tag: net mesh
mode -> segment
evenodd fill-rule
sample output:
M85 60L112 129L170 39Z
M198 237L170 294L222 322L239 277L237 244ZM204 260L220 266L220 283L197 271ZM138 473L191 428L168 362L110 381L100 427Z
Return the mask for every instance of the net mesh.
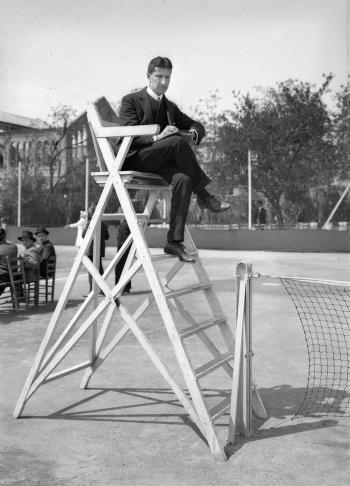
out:
M308 352L308 379L304 398L295 415L321 415L350 416L349 357L350 339L350 287L346 286L284 278L280 279L291 298L295 306L303 328Z

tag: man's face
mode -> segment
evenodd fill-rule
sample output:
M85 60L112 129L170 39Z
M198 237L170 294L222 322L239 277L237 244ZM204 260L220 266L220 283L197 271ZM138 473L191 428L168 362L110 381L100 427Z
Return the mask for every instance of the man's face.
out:
M156 67L152 73L153 74L148 74L149 86L152 90L155 93L159 96L163 94L167 91L170 81L172 70L167 68L162 68Z
M42 244L45 240L46 242L46 234L44 233L37 233L37 236L36 234L39 244Z
M22 237L22 241L21 239L23 245L26 249L30 248L34 243L32 239L28 237Z

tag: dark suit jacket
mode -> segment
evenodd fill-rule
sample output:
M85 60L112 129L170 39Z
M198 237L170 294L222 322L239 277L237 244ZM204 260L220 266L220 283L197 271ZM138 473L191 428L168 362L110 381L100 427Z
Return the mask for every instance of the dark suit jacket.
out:
M47 261L50 256L55 256L56 254L54 246L49 240L47 240L43 242L43 244L38 247L38 250L41 262Z
M103 221L101 221L101 228L100 249L100 256L101 258L105 257L105 251L106 243L105 243L109 238L109 233L107 224ZM93 255L93 239L87 251L87 256L91 257L92 259ZM87 231L88 227L88 224L83 231L82 237L83 236L84 237Z
M151 105L148 93L146 88L139 91L131 93L123 97L119 115L120 121L120 125L125 126L145 125L154 124ZM176 126L179 130L188 130L193 127L198 133L197 145L205 135L205 130L202 124L193 120L181 111L176 104L164 97L166 105L167 111L168 124ZM134 138L129 155L131 155L139 149L152 143L150 136L140 136Z
M47 260L52 256L56 256L56 254L54 246L49 240L45 240L43 244L38 247L38 251L40 259L40 273L41 277L46 275L46 270Z
M4 243L0 243L0 275L8 275L8 270L6 256L14 257L17 256L17 247L15 244L11 244L6 242L2 242Z

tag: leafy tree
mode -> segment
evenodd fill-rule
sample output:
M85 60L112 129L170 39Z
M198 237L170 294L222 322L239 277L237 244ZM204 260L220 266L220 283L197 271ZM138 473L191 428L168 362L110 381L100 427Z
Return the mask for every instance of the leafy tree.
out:
M335 154L334 163L337 168L337 179L324 196L325 207L328 211L326 216L328 216L338 200L341 194L350 180L350 75L346 83L341 86L335 97L336 103L336 107L333 114L333 133L335 149ZM333 221L343 221L349 220L350 208L350 195L349 192L333 216Z
M33 225L46 224L50 223L50 212L49 195L47 189L47 179L40 171L36 171L34 176L30 166L23 164L21 178L22 191L21 198L21 219L22 225ZM18 171L9 171L4 176L3 182L6 189L2 195L1 200L3 212L10 222L16 222L17 218L18 204L17 200L18 188ZM64 214L59 205L56 204L55 217L58 221L63 220Z
M254 99L249 95L233 92L235 109L224 113L218 133L222 144L222 164L217 165L214 176L227 187L234 181L239 184L247 184L247 154L250 149L254 155L252 163L252 182L254 189L268 200L279 223L293 224L306 208L310 206L310 189L329 184L334 178L336 171L334 164L335 149L331 136L331 121L329 112L322 98L332 79L332 74L326 77L320 89L305 82L290 80L278 84L277 88L259 89L260 97Z
M76 111L69 105L64 105L60 104L55 107L52 107L48 118L48 123L51 128L56 128L58 132L59 136L49 148L45 162L49 170L49 178L48 185L50 194L54 193L55 185L55 181L58 182L61 178L65 178L67 174L66 173L62 174L62 158L67 152L72 150L72 147L66 144L66 139L69 123L73 120L76 115Z

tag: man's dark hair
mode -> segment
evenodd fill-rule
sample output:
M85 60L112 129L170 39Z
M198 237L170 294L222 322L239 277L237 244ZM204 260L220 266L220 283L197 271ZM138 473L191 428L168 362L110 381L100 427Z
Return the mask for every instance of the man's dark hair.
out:
M167 58L158 56L158 57L152 59L148 65L147 74L152 74L157 67L159 68L172 69L172 65L171 61Z
M258 200L257 202L259 205L263 205L263 201L262 200Z

